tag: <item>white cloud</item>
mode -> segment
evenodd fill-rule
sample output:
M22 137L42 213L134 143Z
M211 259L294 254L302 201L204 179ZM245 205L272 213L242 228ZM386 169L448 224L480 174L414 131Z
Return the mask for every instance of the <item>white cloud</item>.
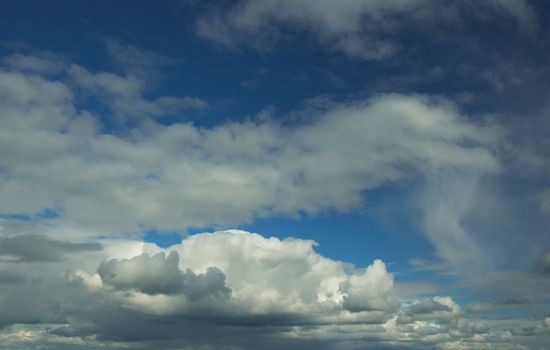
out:
M164 126L146 118L135 126L120 130L118 135L101 133L104 119L81 109L73 91L92 94L118 112L131 116L159 113L179 109L182 105L196 102L162 98L152 101L142 98L143 81L106 72L94 73L72 64L67 81L60 81L14 71L0 73L1 109L0 202L4 214L20 213L31 214L50 208L59 212L57 232L66 232L76 227L81 232L117 234L149 227L182 230L192 226L229 225L240 223L259 215L294 215L301 211L313 213L332 208L347 210L361 204L363 191L388 183L448 169L468 169L481 173L499 172L500 164L492 153L499 141L499 129L478 125L459 112L450 102L425 96L383 95L366 100L340 104L330 103L323 107L301 112L307 118L301 122L284 126L272 121L227 123L211 128L202 128L186 123Z
M280 240L274 237L267 239L259 235L240 231L226 231L212 234L194 235L184 240L181 245L170 248L179 252L181 257L181 268L190 268L195 271L207 271L208 267L215 266L225 273L228 285L231 289L233 297L252 311L258 313L281 312L293 312L303 310L319 309L324 305L330 309L342 302L343 296L338 284L347 278L344 264L322 257L313 250L314 242L295 239ZM391 293L391 287L386 292Z
M363 273L352 276L347 280L341 283L340 289L345 293L343 299L343 307L351 312L369 311L376 310L394 310L398 308L399 304L392 293L393 284L393 280L392 276L388 275L384 263L380 260L375 260L372 265L367 268Z

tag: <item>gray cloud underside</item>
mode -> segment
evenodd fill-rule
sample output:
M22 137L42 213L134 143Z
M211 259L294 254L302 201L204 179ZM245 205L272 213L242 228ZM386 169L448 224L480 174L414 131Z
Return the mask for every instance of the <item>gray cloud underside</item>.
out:
M111 260L102 262L98 268L98 273L104 284L112 286L116 289L125 290L133 289L148 294L164 294L168 295L182 293L191 301L209 297L218 298L227 298L232 291L225 286L225 276L220 270L214 267L209 267L205 273L198 275L189 270L183 272L178 269L179 257L178 252L171 252L166 258L163 253L150 257L146 255L135 257L129 260Z
M64 241L54 240L35 234L23 234L10 237L0 237L0 259L13 259L18 262L56 262L62 259L64 255L88 251L95 251L103 249L101 243L73 243Z

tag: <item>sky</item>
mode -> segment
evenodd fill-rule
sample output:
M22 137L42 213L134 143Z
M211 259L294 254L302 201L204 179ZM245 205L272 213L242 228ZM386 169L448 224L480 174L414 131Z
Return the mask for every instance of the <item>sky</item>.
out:
M550 44L550 5L544 0L361 0L71 1L0 0L0 349L182 349L546 349L550 343Z

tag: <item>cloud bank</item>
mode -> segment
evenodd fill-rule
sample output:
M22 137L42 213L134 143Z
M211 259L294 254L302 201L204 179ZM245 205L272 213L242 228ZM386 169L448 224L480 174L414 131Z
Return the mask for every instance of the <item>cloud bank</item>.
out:
M523 332L509 324L479 319L465 312L451 297L439 296L425 299L399 300L396 295L393 276L381 260L375 260L367 268L360 268L321 256L314 250L315 242L306 240L269 238L243 231L232 230L193 235L168 248L162 248L150 243L109 239L103 241L104 250L65 254L64 259L51 263L9 261L12 275L0 280L3 291L0 298L2 308L0 338L8 349L16 349L30 339L46 348L63 346L86 349L96 346L122 347L130 345L134 348L163 347L191 348L195 346L253 348L258 346L298 348L333 347L362 348L366 342L377 348L452 348L461 345L473 347L501 348L510 342L509 332ZM547 322L533 323L534 329L529 341L542 341L549 330ZM514 346L521 346L525 336L512 337ZM38 244L37 249L48 247ZM26 279L16 279L19 274Z

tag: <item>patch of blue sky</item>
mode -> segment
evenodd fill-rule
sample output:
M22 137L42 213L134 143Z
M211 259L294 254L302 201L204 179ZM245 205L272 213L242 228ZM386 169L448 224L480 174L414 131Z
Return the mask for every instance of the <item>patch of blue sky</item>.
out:
M149 242L154 243L159 246L165 248L180 243L185 236L180 232L174 231L162 231L151 229L145 231L142 238L145 242Z
M26 213L0 214L0 219L7 220L19 221L30 222L35 222L55 219L60 217L60 213L56 210L51 208L46 208L38 212L30 214Z
M312 216L304 216L298 219L284 218L256 219L253 223L240 225L239 228L249 231L261 233L266 236L273 236L281 238L293 237L303 239L310 239L316 241L319 245L314 249L322 255L334 259L352 263L359 267L366 267L376 259L381 259L387 263L390 270L406 266L408 260L420 254L425 254L431 251L431 247L415 233L411 232L403 233L392 229L373 216L365 214L343 214L334 212Z

